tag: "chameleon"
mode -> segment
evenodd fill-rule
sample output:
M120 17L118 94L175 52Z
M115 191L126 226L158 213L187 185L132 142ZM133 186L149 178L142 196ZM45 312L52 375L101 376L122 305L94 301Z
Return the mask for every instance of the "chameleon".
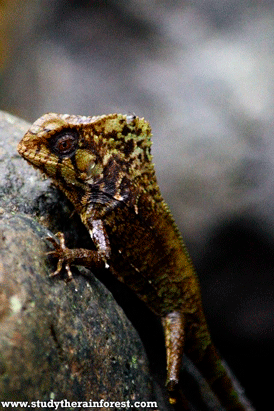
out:
M151 151L151 128L149 122L134 115L111 114L94 117L63 114L48 113L36 120L18 144L18 153L33 166L52 179L55 185L62 190L73 205L87 229L94 244L94 249L70 249L66 247L63 233L57 233L58 242L54 237L48 237L54 247L53 256L58 258L57 269L52 275L58 275L65 267L68 280L72 279L71 265L82 265L88 268L107 268L117 278L134 291L155 314L161 318L165 338L167 371L166 384L170 403L175 405L183 354L186 353L195 364L209 384L226 410L237 410L241 411L249 409L238 395L230 378L212 341L203 311L199 283L193 264L174 219L162 196L157 181Z

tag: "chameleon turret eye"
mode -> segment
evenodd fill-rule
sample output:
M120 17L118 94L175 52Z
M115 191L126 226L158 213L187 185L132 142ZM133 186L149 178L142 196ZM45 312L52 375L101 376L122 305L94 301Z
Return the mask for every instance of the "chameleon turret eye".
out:
M51 143L52 151L60 157L62 158L67 157L71 157L75 152L78 146L78 136L76 132L74 131L70 131L70 130L59 134L61 133L59 133L52 138Z

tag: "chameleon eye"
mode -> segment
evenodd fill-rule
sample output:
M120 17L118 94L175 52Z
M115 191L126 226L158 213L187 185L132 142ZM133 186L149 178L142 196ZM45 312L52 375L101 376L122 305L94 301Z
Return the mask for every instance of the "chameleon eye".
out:
M76 133L72 131L66 131L65 133L59 134L52 139L51 143L52 147L52 151L60 157L71 157L75 152L78 146L78 138L77 133Z

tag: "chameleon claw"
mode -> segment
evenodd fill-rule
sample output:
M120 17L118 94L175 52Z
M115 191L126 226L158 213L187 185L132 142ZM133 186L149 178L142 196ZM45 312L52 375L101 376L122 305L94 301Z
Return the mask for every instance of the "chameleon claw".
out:
M72 281L73 277L69 264L67 264L66 263L65 268L67 272L67 277L66 282L68 282Z
M52 277L56 276L61 272L64 260L62 257L59 257L58 264L57 262L57 267L56 271L50 274L50 277ZM57 257L59 256L57 255L56 255ZM54 251L53 253L55 253Z
M58 257L59 255L58 250L60 249L60 245L56 240L54 237L48 236L43 238L48 241L54 246L55 250L47 252L46 254L48 255L52 255L54 257Z
M57 238L59 239L61 248L63 249L67 248L65 246L65 241L64 234L60 232L57 232L56 235Z

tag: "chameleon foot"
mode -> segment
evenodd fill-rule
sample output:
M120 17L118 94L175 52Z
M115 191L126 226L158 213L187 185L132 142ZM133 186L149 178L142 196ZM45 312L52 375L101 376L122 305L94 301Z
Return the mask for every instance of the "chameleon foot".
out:
M60 242L60 244L55 238L51 237L46 237L47 240L51 242L52 246L53 245L55 249L56 250L48 252L47 255L50 255L54 257L58 258L57 268L54 272L50 274L50 278L60 274L61 271L63 266L63 264L65 268L68 276L66 280L68 282L72 280L73 276L70 268L70 264L72 260L70 251L65 245L65 241L64 234L60 232L59 231L56 235Z

